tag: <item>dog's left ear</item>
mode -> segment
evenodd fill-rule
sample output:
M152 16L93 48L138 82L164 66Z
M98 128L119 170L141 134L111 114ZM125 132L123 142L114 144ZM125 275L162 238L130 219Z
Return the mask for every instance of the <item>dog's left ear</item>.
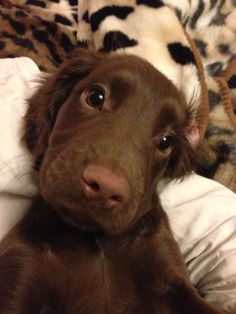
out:
M95 66L100 62L104 55L98 53L94 53L83 49L77 49L73 54L70 60L66 62L62 66L56 73L48 78L43 79L40 87L28 102L30 105L25 117L25 130L23 140L27 147L34 157L35 169L39 170L43 157L48 145L48 140L56 119L57 115L70 93L73 87L78 81L82 80L91 73Z
M166 175L168 178L179 179L183 178L188 175L193 171L197 169L198 165L201 164L203 157L203 152L201 148L199 131L197 126L195 123L191 123L191 124L183 129L178 136L177 142L171 158L168 164Z
M196 149L199 143L200 139L200 135L199 130L196 124L195 123L191 123L189 126L184 129L184 133L189 143L192 148Z

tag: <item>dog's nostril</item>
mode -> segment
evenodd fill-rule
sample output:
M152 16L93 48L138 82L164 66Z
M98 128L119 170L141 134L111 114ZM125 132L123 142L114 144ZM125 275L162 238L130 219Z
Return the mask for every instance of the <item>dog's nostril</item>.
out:
M100 187L98 183L96 182L92 182L87 184L95 191L98 192L100 189Z
M111 200L118 202L122 202L123 200L123 198L121 196L117 195L113 195L111 198Z

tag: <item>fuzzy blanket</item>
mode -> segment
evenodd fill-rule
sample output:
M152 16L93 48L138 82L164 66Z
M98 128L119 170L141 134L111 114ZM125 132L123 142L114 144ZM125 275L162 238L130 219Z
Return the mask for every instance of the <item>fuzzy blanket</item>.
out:
M108 53L133 53L146 59L167 76L184 94L189 104L195 113L195 122L199 128L208 157L199 170L200 174L215 179L236 192L236 37L236 0L230 0L119 0L80 0L79 5L77 0L0 0L0 57L28 56L36 62L42 71L51 72L63 62L74 48L80 45L85 46L89 49L97 50Z

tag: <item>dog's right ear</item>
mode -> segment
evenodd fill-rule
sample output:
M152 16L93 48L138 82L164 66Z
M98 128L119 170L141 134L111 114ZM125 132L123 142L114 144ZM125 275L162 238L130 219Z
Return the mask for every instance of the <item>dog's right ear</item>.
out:
M95 66L101 62L103 55L98 53L91 52L84 49L77 49L73 54L70 60L64 63L60 69L53 75L43 79L41 85L34 95L28 100L29 107L25 117L25 129L23 137L23 141L26 145L28 149L32 154L34 158L34 166L37 171L39 169L48 145L48 140L56 119L57 115L70 93L74 85L91 73Z

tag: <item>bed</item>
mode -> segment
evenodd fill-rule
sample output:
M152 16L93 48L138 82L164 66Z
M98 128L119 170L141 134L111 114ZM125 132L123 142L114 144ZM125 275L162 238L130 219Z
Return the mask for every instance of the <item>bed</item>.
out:
M37 78L44 73L54 72L77 46L112 53L132 53L143 56L172 80L185 94L191 104L196 104L196 120L207 157L199 168L197 173L182 182L164 183L160 186L162 201L168 213L174 234L179 244L189 270L191 279L205 298L231 312L236 314L236 194L236 115L236 4L234 0L187 0L115 1L55 0L1 0L0 5L0 131L0 237L4 236L9 229L25 212L38 189L37 177L31 168L31 158L20 142L22 121L26 108L25 99L30 96L37 86ZM165 58L165 52L167 47L171 58ZM186 81L191 88L186 88Z

